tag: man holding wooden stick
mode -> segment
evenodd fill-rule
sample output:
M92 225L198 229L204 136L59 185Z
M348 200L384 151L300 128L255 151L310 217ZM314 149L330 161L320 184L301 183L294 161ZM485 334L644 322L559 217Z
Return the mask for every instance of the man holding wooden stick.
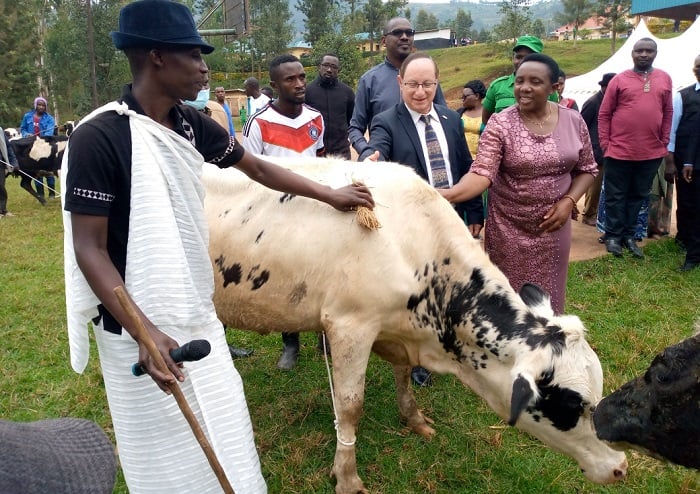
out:
M71 136L63 165L66 294L71 363L76 372L84 371L89 353L88 321L93 323L122 468L130 493L168 492L189 493L221 492L221 487L169 389L176 379L237 494L266 493L241 380L230 358L223 331L212 302L213 276L208 253L208 228L203 211L203 188L199 180L204 160L222 167L235 165L253 179L276 190L318 199L340 210L352 211L358 206L374 207L368 188L352 184L335 191L247 154L233 137L213 120L180 102L194 99L208 79L208 67L201 56L214 50L198 34L191 13L184 5L166 0L143 0L127 4L120 13L119 30L111 34L115 46L128 56L133 80L119 100L101 107L84 119ZM164 360L169 373L158 369L113 290L125 286L148 333ZM172 360L170 351L192 339L207 339L211 345L210 355L183 368ZM153 379L132 377L130 368L137 361Z

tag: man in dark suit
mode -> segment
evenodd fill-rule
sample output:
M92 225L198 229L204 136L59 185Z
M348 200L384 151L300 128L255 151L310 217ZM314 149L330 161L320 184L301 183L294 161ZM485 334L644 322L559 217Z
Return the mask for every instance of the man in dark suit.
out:
M473 160L468 149L460 116L445 106L433 104L437 88L439 71L434 61L425 53L417 52L408 56L401 65L397 79L403 101L376 115L372 121L368 146L359 156L359 160L378 161L392 161L413 167L418 175L435 187L452 187L469 169ZM456 210L466 222L472 235L478 239L484 220L481 196L457 205ZM415 367L412 372L413 381L420 385L429 385L430 373L422 367Z
M402 102L375 116L372 122L368 147L359 157L358 161L392 161L410 166L425 180L437 187L449 187L458 182L462 176L468 172L472 161L467 145L459 115L445 106L433 104L439 72L435 63L426 53L416 52L408 57L402 64L398 78L402 98ZM434 176L425 136L426 126L421 117L425 115L431 117L429 121L439 142L446 171L446 183L442 183ZM478 237L483 225L483 208L480 197L457 205L457 211L466 222L472 235Z

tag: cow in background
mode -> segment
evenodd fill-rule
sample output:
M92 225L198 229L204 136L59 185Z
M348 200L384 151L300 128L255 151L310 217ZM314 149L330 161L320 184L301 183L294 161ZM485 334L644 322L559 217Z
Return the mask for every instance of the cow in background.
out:
M21 179L20 186L37 199L43 206L47 200L34 189L33 184L35 178L48 175L57 175L60 168L63 155L67 142L68 136L34 136L12 139L10 143L18 160Z
M353 214L340 212L318 201L276 192L257 184L237 170L204 165L203 181L206 190L205 209L210 228L210 254L214 270L215 288L214 301L219 319L229 327L260 332L325 331L333 352L334 398L338 421L336 453L332 472L337 479L336 494L366 492L357 470L355 446L357 426L362 413L366 367L372 351L393 365L400 417L415 432L429 438L436 432L418 408L410 384L410 369L418 364L438 373L452 373L483 398L498 415L558 451L575 458L586 477L596 483L611 483L625 478L627 463L624 453L615 451L595 436L590 413L602 396L603 376L599 359L586 341L584 326L576 316L554 316L546 295L530 284L521 296L513 290L505 276L492 263L448 202L409 168L389 163L367 164L309 158L271 158L280 165L335 188L358 180L371 188L381 229L364 229Z
M593 416L598 437L611 443L618 448L631 448L659 459L666 459L683 466L700 469L700 332L694 336L668 347L656 356L644 374L627 383L600 402Z

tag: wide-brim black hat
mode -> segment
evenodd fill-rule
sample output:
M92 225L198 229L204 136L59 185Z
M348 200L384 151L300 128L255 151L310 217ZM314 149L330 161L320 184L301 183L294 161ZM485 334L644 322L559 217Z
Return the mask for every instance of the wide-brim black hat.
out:
M116 48L123 50L129 48L154 48L158 47L177 48L199 47L203 53L207 54L213 52L214 48L203 40L198 32L190 10L185 5L169 0L140 0L124 6L120 11L119 24L119 31L112 31L110 35Z
M115 483L117 468L116 453L113 445L102 429L95 423L89 420L74 418L61 418L27 423L22 423L0 420L0 492L5 493L40 494L111 494Z

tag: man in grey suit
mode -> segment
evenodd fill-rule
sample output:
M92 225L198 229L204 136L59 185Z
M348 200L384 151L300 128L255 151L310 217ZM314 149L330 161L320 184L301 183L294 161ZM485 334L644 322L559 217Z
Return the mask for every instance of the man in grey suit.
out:
M397 79L403 101L376 115L372 121L368 146L359 156L359 161L392 161L413 167L417 174L436 188L450 187L469 171L472 159L468 149L460 116L445 106L432 103L437 92L439 71L434 61L425 53L417 52L408 56L401 65ZM472 235L477 239L483 226L484 219L481 196L456 205L457 212L466 222ZM420 385L430 384L430 374L423 368L417 367L412 370L413 381Z

